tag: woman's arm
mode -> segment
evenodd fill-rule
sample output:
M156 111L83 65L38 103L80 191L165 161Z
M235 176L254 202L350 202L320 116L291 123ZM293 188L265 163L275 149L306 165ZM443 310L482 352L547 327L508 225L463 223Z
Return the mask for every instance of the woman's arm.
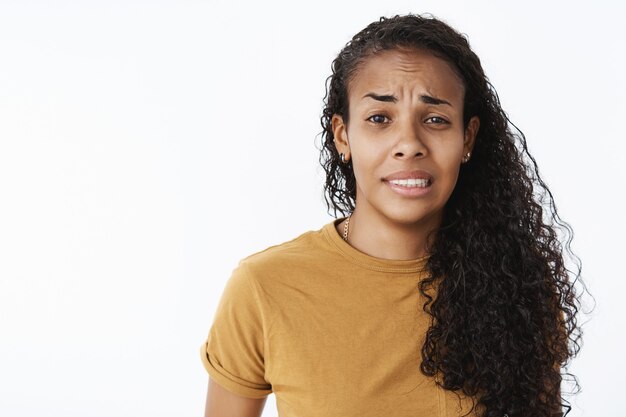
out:
M267 397L258 399L252 398L242 397L232 393L221 386L209 378L205 412L205 417L260 417L264 407Z

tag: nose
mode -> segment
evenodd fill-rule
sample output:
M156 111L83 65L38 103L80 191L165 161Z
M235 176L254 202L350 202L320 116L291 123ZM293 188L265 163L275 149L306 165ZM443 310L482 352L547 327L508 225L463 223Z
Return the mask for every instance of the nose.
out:
M419 124L414 121L407 120L402 123L398 123L397 140L393 148L393 156L397 158L406 159L417 157L423 157L427 155L428 151L423 139L422 134L419 130Z

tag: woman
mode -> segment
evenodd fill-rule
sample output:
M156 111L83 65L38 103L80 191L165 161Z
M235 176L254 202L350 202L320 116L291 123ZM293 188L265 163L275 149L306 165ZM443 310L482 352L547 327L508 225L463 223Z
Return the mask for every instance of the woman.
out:
M557 231L571 232L559 219L551 195L526 148L524 135L513 133L493 89L465 38L438 19L411 15L382 18L354 36L334 60L322 117L323 145L320 160L326 172L326 200L330 210L343 216L321 228L243 259L227 283L201 356L210 376L206 416L259 416L268 393L275 392L280 417L303 416L510 416L562 416L561 381L560 368L578 352L580 332L576 319L579 302L574 286L581 269L571 272L564 265L564 255L571 255L568 240L563 248L557 238Z

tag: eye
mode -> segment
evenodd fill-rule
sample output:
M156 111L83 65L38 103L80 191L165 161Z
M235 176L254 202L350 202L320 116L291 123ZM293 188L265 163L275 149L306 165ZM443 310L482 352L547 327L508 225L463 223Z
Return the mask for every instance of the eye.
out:
M429 124L449 124L449 122L445 119L441 117L437 116L433 116L426 119L425 122Z
M376 124L382 124L387 123L390 121L389 120L386 116L379 114L375 114L366 119Z

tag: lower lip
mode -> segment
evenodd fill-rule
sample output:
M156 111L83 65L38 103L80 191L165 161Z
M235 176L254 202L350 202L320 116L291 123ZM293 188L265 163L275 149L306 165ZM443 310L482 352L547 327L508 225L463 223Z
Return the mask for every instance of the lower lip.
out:
M403 196L410 197L418 197L423 196L430 192L432 186L432 182L426 187L408 187L395 184L388 181L384 181L387 186L394 192Z

